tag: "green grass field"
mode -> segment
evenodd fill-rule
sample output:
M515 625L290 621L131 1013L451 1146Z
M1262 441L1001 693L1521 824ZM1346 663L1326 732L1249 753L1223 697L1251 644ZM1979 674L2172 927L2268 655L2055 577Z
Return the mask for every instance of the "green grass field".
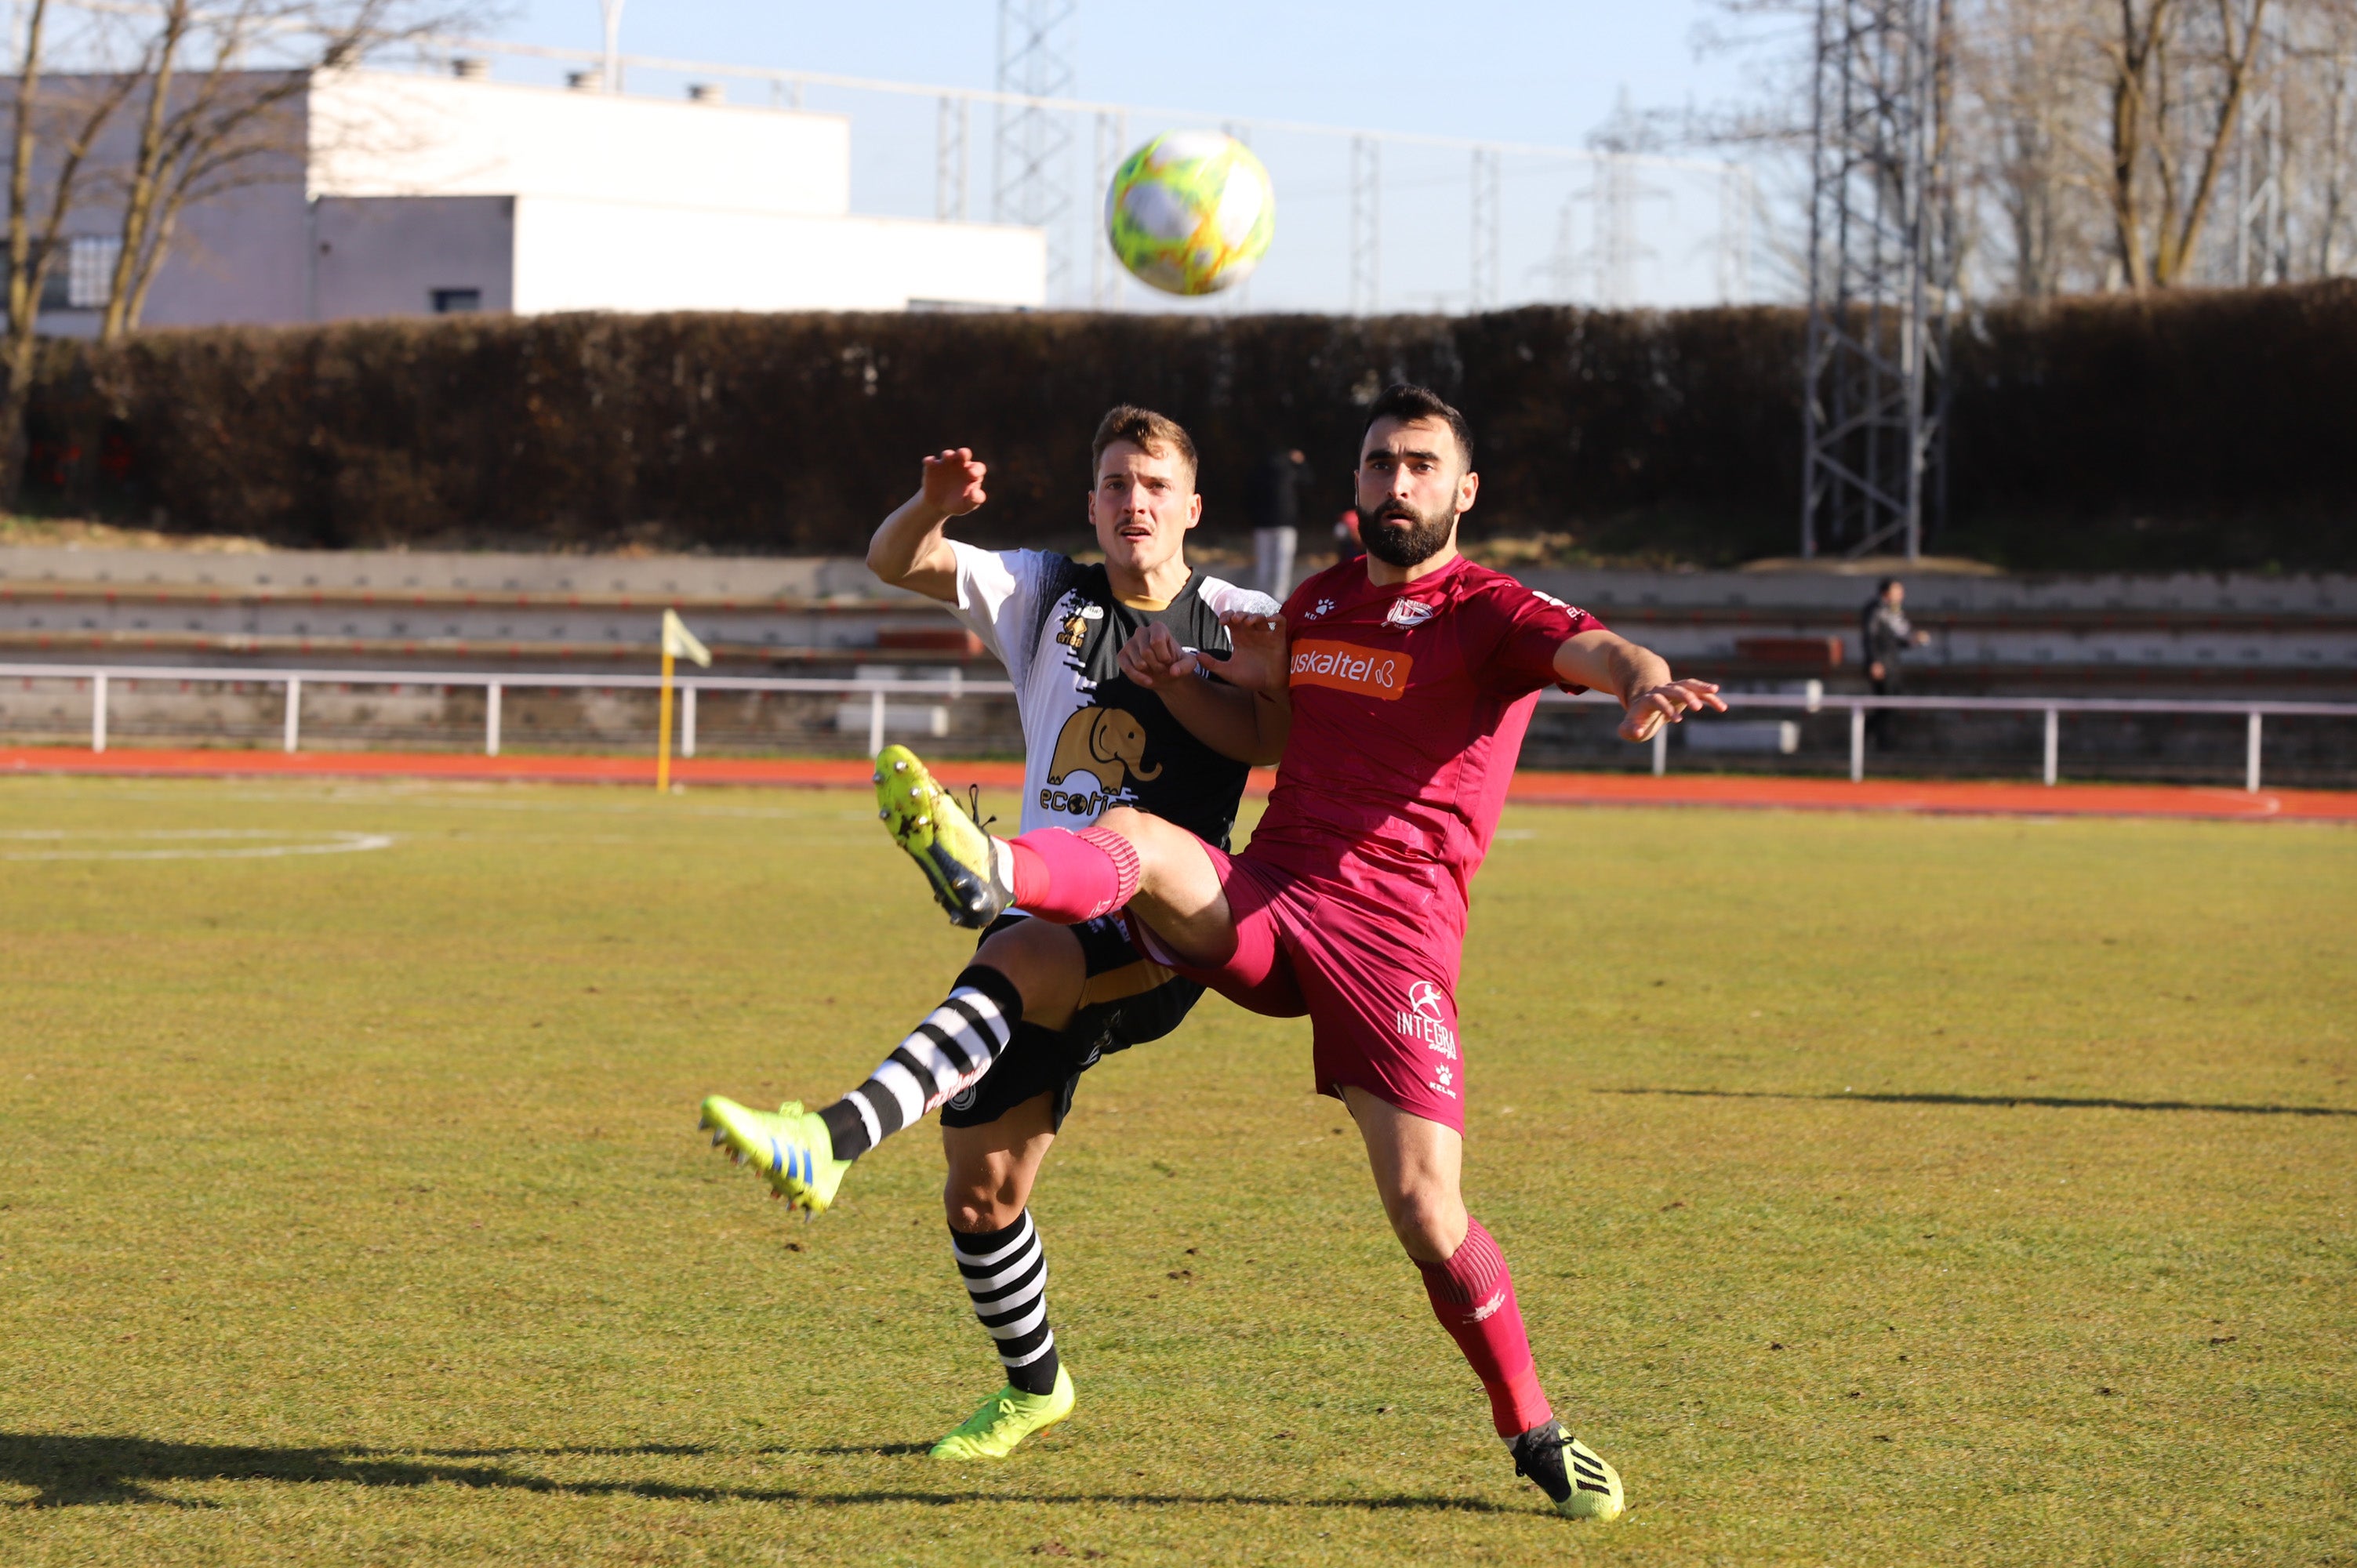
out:
M935 997L964 951L854 794L18 780L0 781L0 1561L11 1564L537 1563L2357 1563L2357 833L2292 826L1517 810L1480 886L1462 996L1471 1087L1470 1199L1511 1257L1544 1374L1567 1420L1628 1476L1631 1516L1585 1530L1553 1518L1502 1459L1479 1394L1386 1233L1339 1108L1308 1092L1307 1029L1207 1002L1180 1035L1092 1072L1039 1196L1059 1338L1082 1393L1076 1418L1001 1467L941 1469L920 1451L997 1381L946 1260L929 1129L865 1161L825 1220L795 1223L694 1133L700 1095L823 1096L851 1084ZM389 846L321 854L251 854L374 836Z

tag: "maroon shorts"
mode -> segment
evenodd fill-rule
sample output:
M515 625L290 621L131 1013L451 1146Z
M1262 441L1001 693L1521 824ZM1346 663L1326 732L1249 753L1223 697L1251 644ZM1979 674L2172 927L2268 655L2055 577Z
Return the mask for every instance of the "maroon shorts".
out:
M1453 935L1427 934L1414 916L1368 900L1346 884L1308 877L1205 843L1235 920L1236 947L1223 963L1192 965L1170 952L1132 909L1127 918L1134 943L1151 960L1263 1015L1311 1017L1316 1090L1340 1099L1343 1086L1356 1086L1401 1110L1464 1131L1463 1076L1454 995L1462 942Z

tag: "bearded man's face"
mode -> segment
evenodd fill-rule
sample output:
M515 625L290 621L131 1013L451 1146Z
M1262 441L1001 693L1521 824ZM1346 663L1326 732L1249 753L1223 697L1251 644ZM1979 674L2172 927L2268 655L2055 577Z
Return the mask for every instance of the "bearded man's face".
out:
M1470 504L1472 481L1449 424L1439 419L1385 420L1377 421L1364 437L1357 477L1361 540L1370 557L1405 570L1420 565L1451 545L1461 510Z

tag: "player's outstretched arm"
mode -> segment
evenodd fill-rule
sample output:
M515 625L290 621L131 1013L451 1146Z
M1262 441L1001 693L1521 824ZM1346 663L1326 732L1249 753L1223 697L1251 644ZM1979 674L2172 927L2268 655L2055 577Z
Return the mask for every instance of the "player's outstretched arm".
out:
M1559 646L1553 666L1564 681L1612 693L1623 703L1625 713L1618 732L1624 739L1636 742L1649 741L1663 723L1680 723L1686 713L1708 709L1724 713L1727 706L1716 684L1694 679L1674 680L1669 665L1657 654L1608 630L1598 628L1579 633Z
M1238 616L1236 621L1258 623L1251 631L1229 627L1237 655L1224 660L1185 650L1163 625L1150 625L1135 633L1119 653L1121 669L1133 684L1157 693L1174 717L1201 742L1224 757L1261 766L1279 760L1289 727L1289 709L1280 684L1273 695L1260 689L1270 654L1257 644L1274 639L1282 653L1282 618ZM1221 677L1215 681L1203 678L1206 671Z
M948 520L977 509L987 499L983 487L987 468L966 448L955 448L924 458L920 491L884 520L872 537L866 557L869 569L885 583L952 604L956 598L956 557L942 532Z

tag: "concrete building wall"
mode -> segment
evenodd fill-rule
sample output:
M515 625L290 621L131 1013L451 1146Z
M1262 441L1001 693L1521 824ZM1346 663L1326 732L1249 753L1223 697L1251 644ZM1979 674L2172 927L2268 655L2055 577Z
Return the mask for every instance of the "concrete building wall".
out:
M507 312L514 308L514 259L517 199L508 196L319 199L316 205L316 315L321 320L385 317L452 311Z
M317 77L308 109L311 195L349 197L511 195L810 216L849 213L850 126L847 118L383 71L352 70Z
M307 319L307 256L309 218L303 197L299 163L289 158L285 179L230 191L185 208L173 247L156 274L143 317L143 326L162 327L277 323Z
M913 300L1033 306L1044 302L1045 242L1040 231L1003 226L952 225L870 218L818 219L709 209L667 209L655 222L642 208L607 202L525 196L517 200L514 310L530 313L572 310L900 310Z
M620 96L379 70L319 73L279 109L272 134L285 147L251 166L241 187L190 203L148 296L145 327L264 324L424 315L473 289L473 307L487 311L899 310L914 303L1032 307L1045 303L1045 237L1034 229L850 216L849 121L838 116ZM103 177L90 180L68 237L102 248L120 228L120 209ZM134 156L138 115L125 112L91 152L94 169L127 167ZM42 328L54 336L93 336L101 313L88 306L44 311ZM89 81L60 76L44 83L53 102ZM258 85L287 80L280 73L254 73Z

